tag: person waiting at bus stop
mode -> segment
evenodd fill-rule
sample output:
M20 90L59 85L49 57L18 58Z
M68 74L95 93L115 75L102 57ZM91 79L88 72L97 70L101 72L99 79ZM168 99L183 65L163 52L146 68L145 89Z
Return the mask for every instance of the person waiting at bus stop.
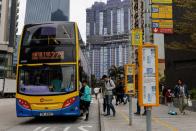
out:
M89 109L92 97L91 96L91 89L87 84L87 80L83 80L82 83L82 87L80 91L80 98L81 108L83 112L82 115L85 114L86 114L85 122L86 121L87 121L89 117Z
M116 112L114 107L112 103L113 95L113 91L112 91L115 87L115 85L113 81L114 80L111 80L108 76L104 75L103 75L102 79L104 79L105 83L105 90L106 88L105 93L106 103L107 107L106 105L107 109L107 114L103 115L105 116L109 116L110 114L110 108L113 112L113 115L114 117Z

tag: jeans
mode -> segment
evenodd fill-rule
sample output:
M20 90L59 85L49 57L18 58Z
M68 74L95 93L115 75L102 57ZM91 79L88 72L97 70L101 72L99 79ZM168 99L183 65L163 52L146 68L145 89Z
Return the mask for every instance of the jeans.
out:
M110 115L110 108L113 112L114 115L115 113L116 112L114 107L112 103L113 95L108 95L106 96L107 106L107 114Z
M103 112L105 112L107 107L107 102L106 95L103 99Z
M141 107L139 105L139 101L137 99L137 113L141 114L140 113L141 111ZM146 112L146 107L144 107L144 115Z

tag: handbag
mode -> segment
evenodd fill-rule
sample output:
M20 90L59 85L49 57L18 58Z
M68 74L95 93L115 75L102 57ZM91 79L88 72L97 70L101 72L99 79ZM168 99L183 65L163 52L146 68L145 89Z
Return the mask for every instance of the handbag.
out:
M184 104L187 105L188 103L188 99L186 98L184 98Z
M188 106L191 107L192 107L192 103L191 99L188 99Z

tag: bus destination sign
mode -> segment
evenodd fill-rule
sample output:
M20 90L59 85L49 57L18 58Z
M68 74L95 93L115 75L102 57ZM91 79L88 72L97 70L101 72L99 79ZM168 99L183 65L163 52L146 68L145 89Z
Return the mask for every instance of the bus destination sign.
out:
M64 51L51 51L49 52L33 52L32 55L32 60L55 60L64 59Z

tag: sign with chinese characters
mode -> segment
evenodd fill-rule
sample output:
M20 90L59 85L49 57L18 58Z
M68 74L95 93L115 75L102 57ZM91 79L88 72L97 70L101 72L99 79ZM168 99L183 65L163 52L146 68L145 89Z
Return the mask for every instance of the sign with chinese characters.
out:
M157 4L172 4L172 0L152 0L153 5L154 3Z
M133 29L132 32L132 45L133 45L137 46L142 45L143 40L142 35L143 37L142 33L143 35L142 30L143 29Z
M152 18L155 19L161 19L159 18L164 19L172 19L173 15L172 14L172 6L168 5L152 5Z
M64 51L53 51L49 52L33 52L32 55L32 60L49 60L50 58L50 60L54 59L52 60L60 59L64 59Z
M139 79L139 102L140 106L158 106L159 104L159 97L158 78L158 48L156 45L152 44L144 44L143 46L139 46L139 67L139 75L138 73Z
M153 33L162 33L169 34L173 33L173 20L152 20L152 29Z
M124 66L125 70L125 93L128 94L134 95L135 93L135 65L128 64Z

